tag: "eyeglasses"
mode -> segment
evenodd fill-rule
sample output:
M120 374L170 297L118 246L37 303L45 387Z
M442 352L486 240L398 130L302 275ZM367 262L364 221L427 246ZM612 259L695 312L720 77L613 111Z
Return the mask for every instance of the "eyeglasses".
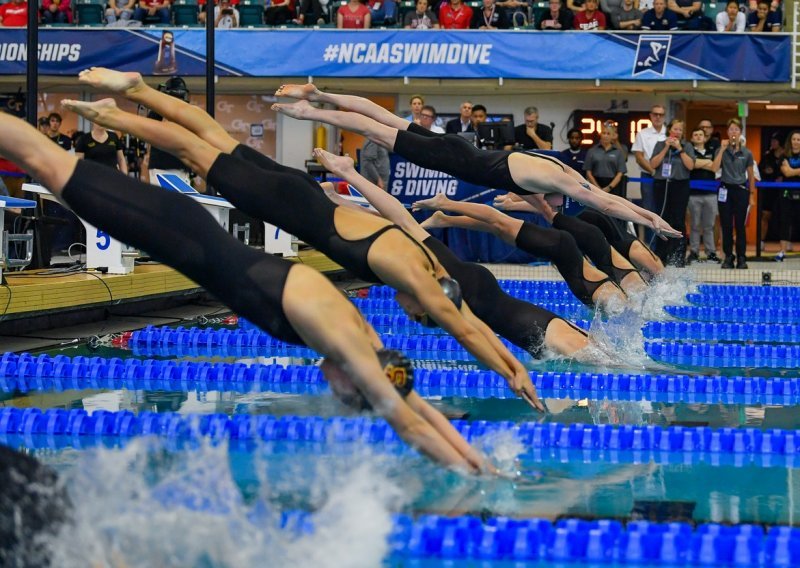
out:
M421 117L433 119L434 117L435 119L434 115L426 114L421 114Z
M702 125L699 127L705 130L706 129L713 129L713 126L711 125Z
M665 113L661 113L651 112L650 115L656 117L664 117L665 115Z

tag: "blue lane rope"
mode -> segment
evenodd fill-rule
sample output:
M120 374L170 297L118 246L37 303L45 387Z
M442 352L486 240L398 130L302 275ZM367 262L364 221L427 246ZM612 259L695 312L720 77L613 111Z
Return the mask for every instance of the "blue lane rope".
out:
M796 298L800 297L800 287L794 286L774 286L752 285L728 285L702 284L698 286L698 293L709 295L749 296L747 297L760 296L791 298Z
M699 293L700 294L687 294L686 300L692 305L701 306L731 308L738 308L742 306L744 296L740 295L728 294L724 295L720 294L711 295ZM747 309L751 310L756 309L789 308L797 305L797 298L790 296L755 295L746 297Z
M90 414L83 410L16 408L0 408L0 442L9 442L8 436L31 438L35 436L99 437L126 438L151 435L187 442L204 438L216 443L228 440L255 442L311 442L328 444L362 443L405 448L396 433L384 420L366 417L332 418L258 415L188 414L143 412L137 415L127 410L117 412L98 410ZM763 431L752 428L722 428L671 426L594 425L497 421L472 421L454 420L452 425L468 441L505 432L513 433L525 449L523 457L550 450L563 451L595 452L605 461L618 459L614 452L672 453L676 462L706 460L713 464L731 460L776 466L783 460L785 466L794 467L800 459L800 431L772 429ZM632 459L643 459L642 455L634 455Z
M643 326L642 331L645 338L650 339L689 341L693 340L708 341L736 341L760 343L800 343L800 325L782 324L770 324L694 322L666 322L650 321Z
M277 390L299 394L316 394L327 391L321 371L315 366L220 363L85 357L73 357L6 353L0 360L0 390L7 392L54 391L93 389L119 389L138 390L263 392ZM553 393L557 397L623 400L660 400L668 402L694 402L761 403L773 405L796 405L800 399L800 378L771 377L666 375L578 372L533 372L529 373L534 384L541 394ZM415 386L422 395L480 398L516 398L502 378L490 371L425 369L419 367L415 372Z
M528 297L521 295L518 297L534 302L537 306L550 311L566 319L591 319L593 311L576 300L568 302L543 302L533 294ZM398 314L403 313L402 308L392 299L381 299L367 298L365 299L353 299L352 302L359 310L365 313L380 314Z
M698 306L665 306L664 310L670 315L678 319L694 321L744 323L794 324L800 324L800 309L788 308L758 308L754 309L733 307L729 308Z

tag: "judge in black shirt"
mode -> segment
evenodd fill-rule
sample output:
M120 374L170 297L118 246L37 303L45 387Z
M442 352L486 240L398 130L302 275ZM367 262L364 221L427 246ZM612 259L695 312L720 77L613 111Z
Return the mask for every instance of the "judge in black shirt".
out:
M124 174L128 175L128 167L121 141L117 135L96 124L92 124L92 128L90 132L81 136L77 141L75 147L76 157L98 162L111 168L118 169Z
M524 123L515 128L515 143L522 146L525 149L530 149L551 150L553 138L552 129L547 126L538 123L538 109L532 106L525 109L524 114Z

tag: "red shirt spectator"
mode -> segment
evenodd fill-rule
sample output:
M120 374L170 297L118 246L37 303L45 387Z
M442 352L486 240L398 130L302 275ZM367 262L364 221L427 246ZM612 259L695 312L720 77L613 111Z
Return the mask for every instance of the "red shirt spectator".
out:
M340 7L337 13L337 28L342 29L366 29L370 28L371 22L371 14L368 7L363 4L358 0L351 0L345 5Z
M17 0L1 5L0 6L0 24L5 27L27 27L28 11L27 1L23 2L19 0Z
M442 4L439 11L439 17L440 27L444 29L469 29L473 15L473 11L470 7L463 4L461 0L451 0L450 3Z
M574 28L577 30L591 31L592 30L604 30L607 28L605 15L597 9L597 0L586 0L584 4L585 10L576 13L574 17Z

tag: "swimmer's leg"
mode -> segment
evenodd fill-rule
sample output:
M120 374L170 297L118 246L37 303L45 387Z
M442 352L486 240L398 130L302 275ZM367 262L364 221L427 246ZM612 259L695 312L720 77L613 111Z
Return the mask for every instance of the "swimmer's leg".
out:
M112 99L105 99L91 103L69 100L62 101L62 106L98 124L110 129L126 132L178 157L187 167L202 177L206 177L211 166L219 155L220 151L178 124L153 120L120 110Z
M140 104L156 112L167 119L181 125L213 146L226 153L230 153L239 143L226 132L222 126L200 108L148 86L143 80L140 74L135 72L121 72L100 67L94 67L79 73L79 80L83 83L108 91L124 95L127 99Z
M561 318L554 318L549 323L546 328L544 339L544 345L551 350L565 356L571 356L590 345L590 340L587 333L576 326Z
M450 222L454 222L454 226L491 233L509 244L514 245L518 234L523 225L523 221L507 215L487 205L452 200L440 193L431 198L415 202L413 206L415 210L431 209L456 213L460 217L443 217ZM442 215L437 220L443 221Z
M389 127L401 130L406 130L410 122L398 116L377 104L367 98L351 95L334 94L320 91L311 83L304 85L297 85L291 84L283 85L275 92L275 96L283 96L313 102L318 102L331 104L343 109L363 115Z
M639 269L649 274L653 277L660 275L664 272L664 266L660 259L643 243L637 239L631 244L629 252L630 261Z

